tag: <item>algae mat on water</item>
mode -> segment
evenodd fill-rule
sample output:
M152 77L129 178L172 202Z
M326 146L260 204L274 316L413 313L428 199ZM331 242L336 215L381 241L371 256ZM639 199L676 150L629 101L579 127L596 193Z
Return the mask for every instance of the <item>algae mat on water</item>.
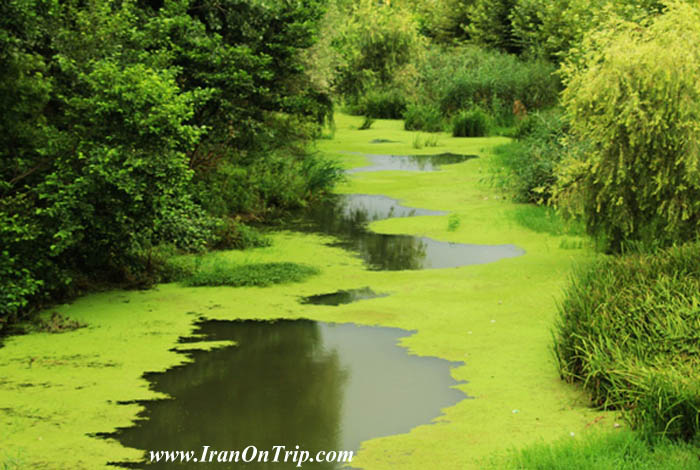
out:
M449 212L445 215L386 219L370 225L377 232L421 235L444 241L480 244L517 244L527 254L487 264L423 271L369 271L355 255L330 245L327 237L289 232L276 234L271 247L219 255L240 262L299 262L318 268L322 273L302 283L260 287L194 288L168 284L149 291L111 292L90 295L52 310L89 325L85 328L59 334L38 333L10 338L0 350L0 468L92 469L107 468L107 462L141 459L142 453L94 435L130 425L141 406L127 403L156 397L142 376L146 371L161 371L187 360L177 348L217 348L216 342L178 344L178 339L193 332L196 319L242 319L309 318L314 320L388 326L418 331L400 342L414 354L434 356L466 364L451 371L461 390L473 398L446 409L436 422L416 427L408 433L366 441L353 461L353 467L372 469L482 469L494 453L540 440L552 440L598 427L612 427L612 417L587 410L585 397L559 380L550 350L550 332L557 298L574 262L584 261L593 255L584 249L567 249L561 238L525 230L511 219L514 206L488 185L489 149L505 140L500 138L455 139L441 133L439 148L412 149L414 134L402 131L402 122L377 120L371 130L356 131L362 119L339 115L334 139L321 141L319 147L348 168L368 164L362 156L343 152L379 153L399 155L448 152L480 155L477 159L441 167L440 171L428 173L392 171L353 174L338 190L344 193L381 194L401 200L403 205ZM336 306L301 304L301 297L368 287L392 295ZM377 139L388 139L391 143L370 143Z

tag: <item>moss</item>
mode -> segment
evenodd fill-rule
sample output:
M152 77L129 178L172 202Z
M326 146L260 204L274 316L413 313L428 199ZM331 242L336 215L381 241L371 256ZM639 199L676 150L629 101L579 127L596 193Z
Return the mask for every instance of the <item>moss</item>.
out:
M385 272L367 271L353 254L327 245L328 238L292 233L272 234L273 246L219 253L229 263L300 262L323 272L299 284L236 288L234 297L230 287L186 287L166 283L150 291L109 292L91 295L54 310L89 327L56 335L37 333L8 339L0 353L0 406L11 411L1 414L0 429L4 449L14 449L34 468L106 469L106 462L140 458L140 452L89 435L130 425L141 406L117 404L156 397L142 376L147 371L161 371L187 359L173 350L179 337L192 333L194 321L201 316L213 319L258 318L299 318L396 327L418 331L400 343L415 354L466 362L451 371L455 379L467 381L458 387L473 397L445 410L438 423L419 426L409 433L365 441L352 466L371 469L478 468L496 450L543 440L551 440L591 428L612 427L612 416L590 411L578 390L560 381L550 349L556 295L565 284L572 263L593 256L584 249L561 249L561 237L526 229L511 219L515 205L484 184L491 148L508 140L501 138L456 139L443 132L439 137L443 151L484 157L445 167L440 172L418 173L400 172L362 173L350 176L338 191L350 193L384 194L401 199L407 206L444 210L459 217L460 225L450 232L447 215L393 219L374 223L371 228L382 232L421 234L441 240L490 244L514 243L528 251L526 255L489 264L439 270ZM362 117L339 116L335 139L320 142L320 149L342 162L364 163L358 156L340 154L346 151L378 153L372 139L383 138L397 142L382 144L382 154L434 153L434 149L413 150L411 133L402 130L402 121L377 120L371 130L356 131ZM311 306L298 303L299 297L365 287L393 295L340 306Z

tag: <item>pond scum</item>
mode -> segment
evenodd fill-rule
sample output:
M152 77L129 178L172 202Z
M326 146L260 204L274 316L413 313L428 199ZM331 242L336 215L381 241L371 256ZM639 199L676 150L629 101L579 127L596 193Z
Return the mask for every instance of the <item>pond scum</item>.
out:
M296 263L320 272L301 282L278 284L267 287L191 287L171 282L146 291L112 291L89 295L45 312L48 319L55 312L86 327L55 334L41 332L7 338L0 353L1 468L88 469L108 468L108 462L141 460L142 452L96 436L129 426L141 408L136 402L162 396L148 388L144 372L163 371L188 359L177 351L192 348L215 348L231 342L178 343L179 338L191 335L198 320L305 318L319 321L389 326L418 332L399 341L412 354L437 357L465 364L450 370L458 388L471 398L448 408L432 423L413 428L410 432L363 442L352 467L371 469L481 469L507 449L615 428L616 415L590 410L586 395L560 380L551 350L551 334L557 299L575 262L583 262L595 256L585 241L577 236L536 232L517 224L511 216L517 207L486 183L492 148L507 141L503 138L456 139L441 133L439 151L480 156L430 173L390 171L352 175L339 189L339 193L382 194L402 201L403 205L447 212L443 215L419 216L376 221L369 228L380 233L420 235L442 241L486 245L518 244L527 254L486 264L424 271L370 271L355 254L333 246L331 237L286 231L272 234L273 245L242 252L220 252L221 263ZM391 140L381 150L389 154L436 153L434 148L412 149L412 133L401 130L401 121L377 120L369 130L355 131L363 119L339 115L335 139L321 141L320 148L348 168L368 165L364 157L340 152L376 153L375 139ZM303 305L298 299L340 290L367 288L392 295L341 305Z

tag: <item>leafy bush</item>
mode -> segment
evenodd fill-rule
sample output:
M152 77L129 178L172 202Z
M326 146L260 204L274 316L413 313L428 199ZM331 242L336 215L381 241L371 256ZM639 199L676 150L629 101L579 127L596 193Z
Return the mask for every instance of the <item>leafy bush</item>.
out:
M558 81L554 74L554 68L551 64L540 61L522 61L513 56L492 52L487 54L483 52L484 60L474 67L463 68L454 75L441 95L440 102L442 110L447 113L477 105L493 109L494 115L501 116L505 113L512 114L512 106L517 101L523 103L527 110L541 109L555 104L558 97Z
M573 57L563 68L566 85L562 100L570 117L572 134L576 139L587 143L587 151L571 154L559 175L557 201L567 212L583 215L590 232L607 240L610 249L618 251L627 240L667 243L697 239L700 226L700 90L700 11L696 6L673 1L666 13L642 24L612 18L604 30L590 34L584 42L581 55Z
M513 37L510 15L518 0L473 0L468 12L469 23L467 27L467 30L472 40L477 44L488 47L497 48L510 52L515 53L519 52L519 48Z
M498 185L513 193L514 199L519 202L530 202L544 204L550 200L556 180L556 169L567 151L565 136L568 128L565 118L561 110L554 109L546 112L532 113L518 123L516 133L518 140L496 148L495 171Z
M611 14L616 14L631 20L637 21L652 14L658 14L662 9L663 2L656 0L574 0L560 1L538 0L517 0L510 13L511 32L514 43L528 55L545 57L556 62L562 61L572 49L576 49L581 42L584 35L592 29L600 27Z
M194 273L183 280L186 285L193 286L230 286L234 287L247 286L266 286L274 284L303 281L311 275L318 274L319 270L313 267L288 262L278 263L238 264L226 262L222 260L216 260L198 268Z
M439 132L444 130L445 126L445 121L441 110L436 105L430 105L410 104L406 109L404 113L404 130L419 130L427 132Z
M452 133L454 137L479 137L488 135L490 127L490 120L488 115L478 107L470 110L460 112L453 120L453 129Z
M555 350L561 374L567 380L580 382L591 393L593 402L600 407L626 410L630 423L648 436L661 435L689 440L697 436L700 429L700 295L700 242L647 254L628 254L624 256L604 258L577 272L560 307L555 336Z
M413 60L422 46L422 40L418 32L418 28L411 12L399 6L395 7L370 0L361 0L352 3L346 14L336 26L336 30L330 32L334 35L333 46L340 57L336 75L333 79L336 91L352 104L359 102L359 98L374 88L387 88L392 84L399 70Z
M372 90L365 94L361 100L357 110L359 113L372 118L387 119L401 119L406 108L406 100L402 92L397 89L393 88L388 90Z
M44 303L74 294L94 282L115 282L125 285L146 286L153 282L154 247L168 242L183 250L200 251L214 243L223 223L215 219L232 215L231 208L263 209L300 204L335 180L332 168L295 152L290 142L307 141L332 109L328 96L314 90L303 69L300 50L312 45L323 8L322 1L266 3L248 0L227 0L195 6L187 0L162 3L159 9L142 2L92 1L87 9L81 2L7 1L0 4L0 103L5 111L0 118L0 280L0 327ZM231 203L219 195L234 195ZM251 186L237 186L241 178ZM253 186L252 195L242 192ZM279 142L284 142L282 159Z
M448 48L432 47L425 53L417 64L418 81L415 101L422 104L438 104L444 116L451 116L462 110L477 106L489 112L501 125L512 125L514 118L513 108L517 100L529 112L550 107L557 102L560 85L553 64L540 60L524 60L511 55L491 50L486 50L473 46Z

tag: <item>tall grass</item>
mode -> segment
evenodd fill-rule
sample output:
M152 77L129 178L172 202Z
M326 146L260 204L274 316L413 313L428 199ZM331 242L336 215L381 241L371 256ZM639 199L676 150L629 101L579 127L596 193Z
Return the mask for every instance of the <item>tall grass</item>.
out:
M159 273L161 282L180 282L189 286L229 286L233 287L248 286L267 286L275 284L302 281L311 276L319 273L318 269L310 266L287 262L259 263L238 263L227 260L217 255L199 256L186 255L184 256L173 256L165 262Z
M419 103L437 103L444 114L453 115L461 110L479 106L491 114L499 125L509 123L513 118L513 107L516 101L520 102L528 112L553 106L557 101L561 85L555 73L555 66L545 61L537 60L524 60L512 55L470 46L465 47L445 49L434 47L428 50L418 65L419 83L417 93Z
M487 136L491 127L491 122L489 117L484 111L477 107L470 110L461 112L454 117L452 132L454 137L478 137Z
M567 438L551 444L540 443L518 451L513 451L505 459L494 459L491 467L500 470L516 469L521 470L700 470L700 460L698 456L698 448L687 444L662 441L652 447L635 433L627 429L603 434L598 434L582 439L573 439Z
M364 115L372 118L387 119L401 119L406 109L407 101L403 91L397 88L384 89L370 90L362 97L357 105L351 108L355 113Z
M314 274L318 274L319 270L313 267L289 262L242 264L231 263L220 260L216 260L210 264L202 266L183 280L184 284L190 286L230 286L234 287L249 286L266 286L283 283L302 281Z
M571 382L580 382L590 393L594 404L603 408L624 410L630 424L648 438L663 436L690 440L698 437L700 428L700 242L649 253L629 253L624 256L601 259L577 271L560 307L554 334L556 355L562 377Z
M421 130L427 132L439 132L444 130L445 126L445 119L442 112L437 105L432 105L409 104L404 114L404 130Z

